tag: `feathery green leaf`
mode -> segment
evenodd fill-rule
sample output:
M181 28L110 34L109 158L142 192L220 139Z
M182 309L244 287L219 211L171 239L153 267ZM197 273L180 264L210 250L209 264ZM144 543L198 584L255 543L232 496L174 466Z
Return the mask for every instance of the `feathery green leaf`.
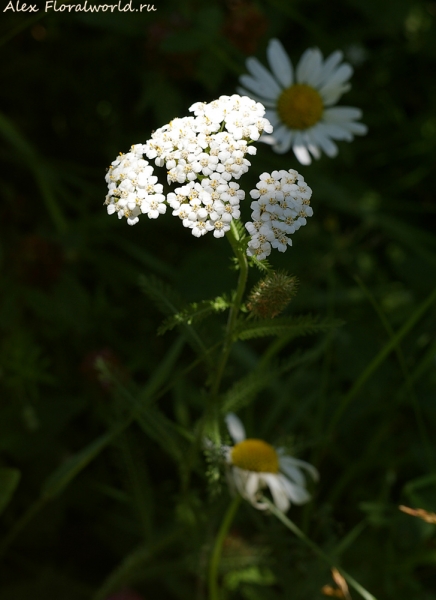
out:
M146 295L154 302L157 307L163 314L175 316L179 314L182 303L182 300L176 290L155 276L146 276L142 275L139 280L139 284ZM210 357L202 340L194 328L185 322L181 321L182 328L187 340L198 354L203 357L206 362L210 362Z
M249 339L268 336L280 336L292 334L296 337L321 332L340 326L343 322L337 319L331 319L327 318L319 321L318 317L310 315L305 315L297 317L287 317L271 319L267 319L259 321L240 321L235 334L236 339L240 339L244 340Z
M158 330L158 334L161 335L167 331L171 330L176 326L184 324L191 325L194 320L197 321L217 312L221 312L230 307L232 303L224 296L220 296L215 299L192 303L185 307L179 312L167 318Z

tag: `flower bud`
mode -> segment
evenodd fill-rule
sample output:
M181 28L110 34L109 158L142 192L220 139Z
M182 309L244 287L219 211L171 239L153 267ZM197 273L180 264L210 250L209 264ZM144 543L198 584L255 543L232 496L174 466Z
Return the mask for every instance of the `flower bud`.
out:
M298 286L298 281L296 277L288 275L284 272L275 272L268 275L257 283L251 291L247 304L248 309L255 317L266 319L270 319L275 317L282 313L296 293Z

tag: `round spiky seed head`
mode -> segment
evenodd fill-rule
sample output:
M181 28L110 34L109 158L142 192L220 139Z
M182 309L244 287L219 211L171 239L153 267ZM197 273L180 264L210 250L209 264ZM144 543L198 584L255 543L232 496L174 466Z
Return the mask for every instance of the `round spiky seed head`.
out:
M296 293L298 288L298 279L294 276L289 275L283 271L279 271L268 275L257 283L251 291L247 304L248 310L255 316L261 318L273 318L279 315L287 306Z

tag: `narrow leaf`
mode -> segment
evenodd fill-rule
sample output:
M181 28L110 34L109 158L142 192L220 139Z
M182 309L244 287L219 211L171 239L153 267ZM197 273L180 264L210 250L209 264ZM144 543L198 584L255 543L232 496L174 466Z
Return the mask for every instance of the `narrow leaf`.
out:
M181 433L185 437L190 437L189 433L179 426L176 425L165 416L162 412L155 408L151 409L149 408L145 411L140 411L136 416L136 420L147 436L154 440L168 454L179 464L183 463L184 459L184 451L185 445L181 443Z
M324 349L324 343L319 346L304 353L296 352L290 358L283 362L276 364L268 364L267 368L261 366L248 374L233 385L231 389L224 395L222 406L222 410L224 414L232 411L237 411L244 406L248 405L260 391L264 389L280 376L301 364L312 361L317 359Z
M176 362L179 357L185 343L185 339L181 336L179 336L153 372L143 389L138 393L138 403L147 403L160 388L171 379L171 375L173 375Z
M67 224L58 202L57 198L48 182L48 170L39 156L28 141L21 134L15 127L13 123L4 115L0 113L0 136L7 140L21 156L27 164L30 170L32 171L48 213L60 233L66 230Z
M365 383L380 366L393 350L395 350L402 340L409 332L436 300L436 288L415 311L406 322L391 338L367 366L357 379L352 387L346 395L342 398L341 402L331 420L328 430L328 435L330 436L339 420L353 398L360 390Z
M12 468L2 467L0 470L0 514L2 513L11 500L16 488L17 487L21 477L21 474L19 470Z
M46 498L50 498L55 496L62 492L67 485L111 442L124 428L130 420L126 422L123 422L100 436L57 468L49 477L43 485L42 492L42 497Z
M236 331L236 338L244 340L249 339L268 336L282 336L292 334L296 337L321 332L340 326L342 321L328 318L318 321L318 317L314 317L310 315L296 317L288 317L271 319L267 319L259 321L241 321Z

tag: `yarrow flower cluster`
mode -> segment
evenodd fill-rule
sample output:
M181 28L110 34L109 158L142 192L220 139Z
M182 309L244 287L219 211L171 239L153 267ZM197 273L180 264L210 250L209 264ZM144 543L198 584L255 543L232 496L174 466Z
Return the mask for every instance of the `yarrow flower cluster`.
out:
M200 237L210 231L218 239L230 230L232 221L240 218L240 203L246 195L237 182L251 165L247 157L256 154L256 148L250 144L260 139L262 134L272 134L273 128L264 115L266 110L262 104L247 97L223 96L210 103L196 102L189 110L195 115L176 119L155 131L146 143L133 145L128 153L120 155L111 165L106 176L108 191L105 202L109 214L117 214L119 218L126 217L128 225L136 225L142 213L153 219L166 212L168 205L172 210L172 215L180 219L184 227L189 228L194 236ZM248 243L247 254L261 260L269 255L272 247L284 252L292 242L289 236L306 223L306 217L313 215L309 203L311 193L302 176L293 170L263 173L256 188L250 192L252 199L252 220L245 225L251 237ZM168 184L179 185L165 196L150 161L154 161L156 166L166 168Z
M117 213L119 218L126 217L129 225L138 223L140 214L147 214L149 218L155 218L166 212L165 196L162 194L163 188L162 184L157 183L158 179L153 173L153 169L143 157L143 144L137 144L132 147L129 153L120 155L111 165L106 176L109 190L105 200L107 207L108 214Z
M304 52L294 72L292 63L279 40L271 39L267 48L267 57L271 72L266 69L255 57L247 58L246 64L249 75L240 76L240 81L243 87L238 88L238 92L252 97L267 107L266 116L274 127L274 135L264 135L261 140L272 145L273 150L278 153L286 153L291 147L299 162L306 165L311 163L311 155L316 159L320 157L322 150L329 157L336 156L338 149L333 140L342 140L351 141L354 135L364 135L367 131L367 126L356 121L361 117L361 110L353 107L334 107L341 96L350 89L349 80L354 70L348 63L341 63L343 56L342 51L335 51L325 61L319 49L309 49Z
M283 170L262 174L259 181L256 185L256 189L251 191L250 195L255 200L251 203L252 213L252 221L246 223L245 226L251 237L248 245L247 254L255 257L259 260L265 259L271 252L272 247L284 253L288 246L292 246L292 241L289 236L307 223L306 218L313 215L313 211L310 205L312 190L308 187L303 178L297 171L291 169L287 171Z
M283 448L275 448L263 440L258 439L246 438L244 426L236 415L229 413L226 418L226 423L230 434L234 442L234 446L224 446L222 449L228 466L227 475L230 488L238 493L256 508L263 510L268 508L267 504L261 500L263 490L268 487L271 492L273 500L279 510L286 512L292 503L299 505L306 503L311 499L306 487L306 482L303 470L309 473L313 480L317 481L319 476L316 468L306 462L287 455Z
M189 109L195 116L174 119L168 124L155 131L146 143L133 146L128 154L122 155L113 162L106 177L110 189L106 201L109 214L117 212L119 217L126 216L130 225L136 224L141 213L146 213L151 218L155 218L166 211L167 204L173 209L173 215L180 218L184 226L191 229L193 235L199 237L212 230L215 237L222 237L230 228L231 221L240 217L239 203L246 195L235 182L249 169L250 163L246 156L256 154L256 148L248 144L259 139L262 133L272 133L272 126L263 116L266 110L261 104L247 97L234 96L223 96L210 103L196 103ZM144 155L158 166L166 166L168 184L183 184L165 198L162 194L162 185L156 184L157 179Z

